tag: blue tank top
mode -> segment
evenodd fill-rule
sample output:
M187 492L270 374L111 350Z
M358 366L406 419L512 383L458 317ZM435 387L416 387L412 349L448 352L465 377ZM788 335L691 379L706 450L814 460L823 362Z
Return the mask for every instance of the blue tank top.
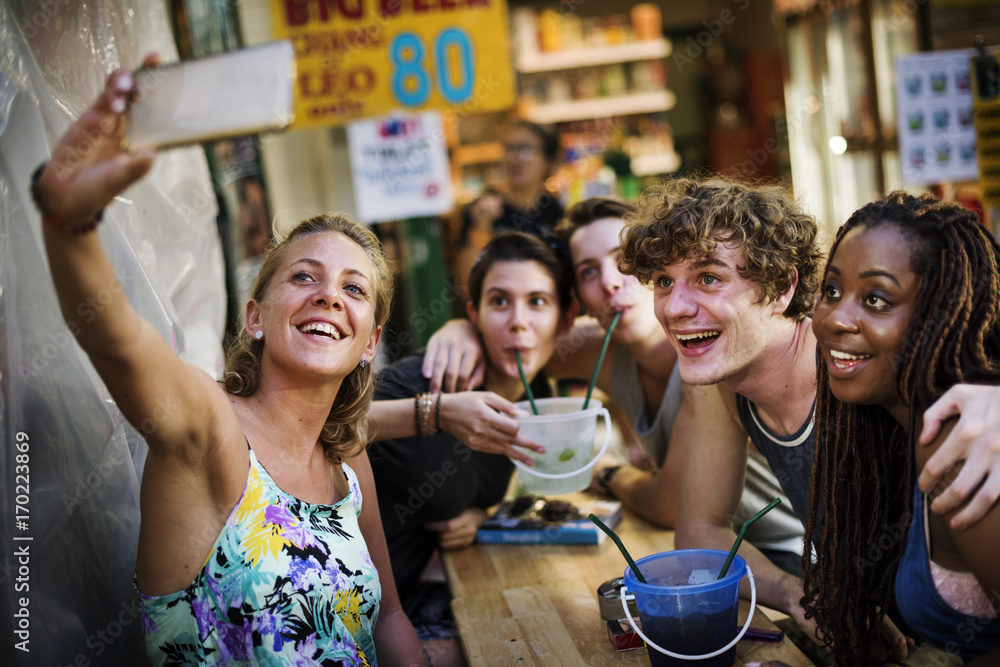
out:
M924 496L917 488L914 495L913 516L904 553L900 561L895 580L895 595L900 613L905 621L919 638L967 661L1000 646L1000 618L987 619L957 611L940 596L933 582L925 532Z
M738 416L752 443L763 454L800 520L805 524L807 512L815 447L814 417L815 401L809 419L796 432L789 436L778 436L766 428L761 421L753 404L742 395L736 393Z

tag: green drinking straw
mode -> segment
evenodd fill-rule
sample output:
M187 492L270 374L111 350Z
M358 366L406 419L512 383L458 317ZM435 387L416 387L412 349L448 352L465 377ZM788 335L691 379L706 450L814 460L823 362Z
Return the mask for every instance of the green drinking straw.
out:
M743 524L720 572L716 580L722 579L726 574L748 528L755 522L781 502L780 497L775 499Z
M515 352L518 369L520 377L525 389L526 394L530 402L534 414L537 415L539 414L532 391L525 375L522 364L521 354L519 349L516 349Z
M591 513L587 517L594 523L614 541L631 568L636 577L641 583L646 584L647 582L643 575L630 555L617 534L600 520L595 514Z
M621 311L618 311L614 316L605 335L599 357L586 393L586 397L581 410L586 410L589 404L590 398L598 377L613 331L617 324L621 316Z

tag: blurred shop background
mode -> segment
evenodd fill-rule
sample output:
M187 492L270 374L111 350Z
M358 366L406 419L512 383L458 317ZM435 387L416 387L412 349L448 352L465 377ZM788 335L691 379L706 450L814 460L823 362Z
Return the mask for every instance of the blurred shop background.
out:
M383 342L381 364L412 352L449 318L462 315L470 233L463 234L463 211L485 193L511 191L510 161L537 157L537 145L513 145L506 133L519 118L558 134L555 168L540 178L535 199L549 210L600 194L634 198L649 184L668 175L726 173L736 178L788 184L820 222L827 239L853 210L893 189L930 190L978 210L996 234L1000 218L1000 4L994 0L663 0L627 3L605 0L142 0L1 0L0 25L0 477L12 481L13 443L29 442L33 466L30 521L15 521L14 494L0 496L0 543L31 537L31 654L19 650L18 566L10 548L0 558L0 653L8 665L143 665L140 620L131 583L139 525L138 492L146 453L143 435L125 421L59 315L42 244L40 220L28 196L28 178L117 67L136 67L148 51L158 51L166 62L206 57L281 38L292 38L298 57L295 124L282 134L233 139L163 152L150 176L109 206L99 232L131 300L182 357L213 375L222 371L222 342L239 325L248 287L270 240L310 214L341 210L373 225L395 262L399 294ZM541 205L515 214L537 223Z
M511 0L507 6L510 60L517 95L508 108L485 112L462 108L441 113L454 207L443 214L379 221L374 225L397 259L401 290L387 349L394 357L420 347L438 324L464 312L461 295L467 263L460 263L463 207L504 182L502 130L514 119L527 119L559 133L559 165L544 187L567 206L586 197L608 194L634 198L649 183L668 174L704 174L717 170L746 179L788 182L830 234L859 206L895 188L930 189L989 214L975 179L912 184L904 181L899 151L894 66L899 55L974 47L978 35L984 45L1000 44L1000 4L979 0L866 0L827 2L808 0L726 0L624 4L607 0L569 0L560 3ZM340 210L358 214L358 204L351 181L347 121L207 148L220 196L220 227L229 267L230 295L239 295L265 242L270 221L278 228L315 211ZM277 10L265 0L178 0L168 3L181 57L196 57L274 39ZM312 1L313 18L326 11L326 2ZM463 3L423 2L431 10ZM231 317L236 317L242 296L232 300Z

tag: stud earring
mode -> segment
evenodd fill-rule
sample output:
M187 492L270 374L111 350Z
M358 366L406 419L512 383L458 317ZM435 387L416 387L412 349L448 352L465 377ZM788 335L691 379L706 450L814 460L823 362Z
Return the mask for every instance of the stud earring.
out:
M264 336L263 331L258 330L254 335L254 337L258 340L262 340L263 336Z
M369 363L368 360L367 360L363 358L360 362L360 367L363 368L367 367L368 363Z

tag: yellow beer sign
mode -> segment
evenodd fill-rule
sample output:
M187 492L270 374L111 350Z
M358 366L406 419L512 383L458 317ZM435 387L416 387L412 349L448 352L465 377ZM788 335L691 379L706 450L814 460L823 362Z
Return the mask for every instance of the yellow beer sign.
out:
M379 116L394 111L456 110L467 113L505 109L514 105L516 94L509 50L508 14L505 0L270 0L272 32L276 39L291 38L296 50L297 72L294 128L337 125L361 118Z

